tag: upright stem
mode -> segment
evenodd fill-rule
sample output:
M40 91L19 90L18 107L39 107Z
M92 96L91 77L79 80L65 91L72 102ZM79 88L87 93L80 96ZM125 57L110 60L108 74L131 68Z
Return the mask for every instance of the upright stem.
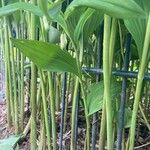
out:
M17 84L16 77L17 79L16 74L16 70L14 56L14 52L13 50L10 56L11 62L12 76L11 80L13 84L13 91L14 105L15 120L15 132L18 133L19 127L19 119L18 116L19 118L18 113L18 106L17 91ZM9 27L9 37L11 37L11 34L10 23L8 27ZM10 43L10 48L14 49L13 48L12 43L9 41Z
M79 79L77 78L76 77L74 91L73 95L72 110L71 125L71 150L74 150L75 148L75 144L74 140L75 134L75 118L76 114L75 116L76 112L77 100L77 96L79 85Z
M103 100L103 105L102 110L101 123L100 130L99 145L99 150L104 150L105 148L105 144L106 130L106 105L104 97Z
M53 84L52 80L53 82L52 77L52 73L49 73L48 71L48 77L49 87L50 101L51 114L52 124L52 130L53 144L53 149L56 150L57 148L57 144L56 129L56 125L55 110L55 102L54 95Z
M82 95L83 97L84 109L85 113L86 125L86 138L85 143L86 141L85 148L87 150L91 149L90 148L90 121L88 115L88 111L86 101L85 91L84 91L82 79L80 79L77 77L76 76L75 85L73 98L72 111L72 123L71 130L72 128L71 139L71 150L74 150L75 148L75 143L73 139L75 135L75 119L76 121L75 116L77 103L76 99L77 99L79 84L80 83ZM76 55L76 59L79 72L80 70L80 64L82 63L83 53L83 42L82 40L84 39L81 39L81 43L79 45L80 49L80 53L78 54L77 48L75 43L73 39L71 37L71 41L75 50Z
M24 71L25 73L24 66L24 62L25 58L22 52L21 54L21 58L20 62L21 60L20 65L20 81L21 79L20 84L20 127L22 131L23 129L24 115L24 93L25 95L24 90ZM24 20L23 18L21 22L20 23L20 27L21 31L20 35L21 33L21 38L25 38L24 35L25 25ZM23 17L24 19L22 11L20 11L20 15L22 19ZM19 1L22 2L22 0Z
M109 16L105 15L104 16L104 32L103 49L103 66L104 74L103 72L104 78L104 92L106 103L106 108L107 124L107 141L108 149L111 150L113 149L113 139L112 141L113 133L113 126L112 121L113 119L112 114L112 104L110 92L110 69L109 60L110 62L108 55L109 57L109 48L110 32L111 18Z
M46 133L45 128L44 115L43 106L41 106L41 116L40 129L40 138L39 143L38 150L45 150L46 148Z
M50 135L49 124L48 117L47 106L46 95L45 90L46 92L45 88L44 81L41 69L39 72L41 81L42 95L43 108L44 114L44 118L46 129L47 138L48 142L48 150L52 149L51 148L51 145L50 142L51 144L50 140L51 142Z
M36 98L37 90L37 68L32 62L31 64L31 132L30 136L31 150L36 150L36 138L37 134L36 119L36 100L37 96ZM35 32L36 34L35 25L35 17L32 13L31 15L31 32L30 30L31 35L30 37L31 39L35 39ZM36 4L36 0L34 0L30 1L34 4Z
M150 15L149 15L146 31L144 43L142 56L139 70L137 82L136 89L135 98L133 108L133 110L131 124L130 133L129 150L133 150L134 148L135 133L136 123L136 119L138 110L139 102L141 94L143 80L146 67L147 63L146 59L147 60L148 60L147 58L149 50L150 38Z
M11 125L11 114L12 112L14 116L14 111L13 107L14 109L13 105L12 100L10 96L9 88L10 86L9 81L10 83L9 78L9 71L10 73L9 66L9 61L7 57L8 57L8 53L9 49L8 44L8 32L6 23L6 19L4 16L4 20L5 26L4 30L5 42L4 40L5 46L4 45L5 50L4 54L5 60L5 74L6 90L6 97L7 113L7 120L9 128Z

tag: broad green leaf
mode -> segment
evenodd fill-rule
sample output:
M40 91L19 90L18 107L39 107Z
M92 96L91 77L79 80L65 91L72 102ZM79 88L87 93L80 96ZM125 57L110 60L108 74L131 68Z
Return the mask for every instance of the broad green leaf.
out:
M39 0L39 5L42 11L46 14L48 14L48 0Z
M99 11L95 11L88 20L87 22L86 20L86 22L83 29L84 41L85 43L86 41L86 46L88 42L87 42L90 35L93 34L94 31L96 34L99 34L100 23L101 25L103 18L103 14Z
M124 128L130 128L131 124L132 115L132 111L131 108L127 107L125 108L124 117ZM117 120L122 118L119 118L119 111L116 111L115 116L115 120L117 125L119 121Z
M37 16L42 17L46 14L45 13L37 6L33 4L29 3L19 2L15 2L17 3L10 4L0 8L0 17L6 16L16 12L16 11L21 10L29 11L30 12ZM62 27L69 37L71 37L70 35L70 31L68 30L68 26L65 20L61 11L61 7L59 6L61 6L62 0L59 1L54 3L52 3L48 8L48 15L47 13L46 16L47 20L57 22L61 27L62 25ZM46 6L43 6L42 9L44 9L46 11L44 7Z
M58 45L52 44L46 42L30 40L11 39L13 43L20 51L24 53L24 55L28 57L40 68L44 70L56 72L70 72L80 77L80 72L77 66L76 60L66 51L60 49L60 48Z
M132 0L128 0L124 1L120 0L93 0L91 3L91 0L74 0L68 7L65 13L66 17L67 17L73 12L76 7L80 7L83 6L88 7L99 10L103 13L105 13L113 17L122 18L139 18L139 17L143 18L147 17L143 10Z
M10 18L13 16L13 20L14 19L16 23L20 23L19 22L22 18L20 16L20 11L19 10L15 12L14 12L11 17L10 15ZM7 5L8 5L18 2L18 0L9 0Z
M77 24L78 24L80 19L82 15L80 14L83 14L85 12L85 8L80 8L82 9L75 10L72 14L72 15L67 18L66 21L66 22L68 26L68 30L69 30L71 35L74 40L75 40L75 36L74 38L75 33L74 32L77 26Z
M92 84L89 88L89 92L87 96L87 103L88 111L88 115L91 115L96 112L102 109L103 103L104 86L103 81L102 80L101 82L95 83ZM119 82L113 81L112 80L111 87L111 98L113 102L117 99L120 94L121 90L121 84Z
M0 17L2 17L13 13L19 10L23 10L31 12L36 15L42 17L44 14L39 7L32 4L30 3L18 2L16 3L15 3L8 5L5 6L0 8Z
M83 29L86 22L92 15L95 11L94 9L90 9L90 8L86 10L81 16L75 29L74 36L76 41L78 41L81 33L83 33Z
M22 136L17 136L13 135L13 136L8 137L10 138L0 140L0 149L3 148L1 149L8 150L13 150L14 147L20 138Z
M59 0L55 2L49 2L46 0L40 0L39 5L44 14L49 21L55 20L60 14L61 7L63 0Z
M64 0L60 0L56 2L51 4L48 8L48 15L46 15L47 20L51 22L51 21L56 22L61 26L71 40L73 37L72 33L71 35L71 30L69 30L68 24L64 17L64 16L61 10L61 5L63 1Z
M126 19L124 20L126 28L127 28L132 35L133 39L134 39L138 49L138 53L140 59L142 55L142 53L143 45L145 37L146 27L147 23L147 19L142 19L138 18L136 19ZM148 14L150 10L150 1L148 0L135 0L138 4L139 5L142 7L145 12L146 13Z
M127 128L129 128L131 125L132 114L132 110L129 108L125 108L125 118L123 119L125 119L124 123L124 127Z

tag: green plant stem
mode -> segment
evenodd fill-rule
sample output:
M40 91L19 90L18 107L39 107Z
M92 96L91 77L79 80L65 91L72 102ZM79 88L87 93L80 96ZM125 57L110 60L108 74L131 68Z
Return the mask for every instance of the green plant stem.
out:
M117 21L116 18L113 18L112 21L112 23L110 35L109 50L109 75L111 79L112 64L113 64L114 49L116 36L117 25ZM106 127L106 105L105 100L105 96L104 94L104 98L103 102L104 101L103 105L102 114L101 124L100 131L101 131L100 134L100 139L99 144L100 142L99 146L100 144L99 150L103 150L105 147L105 137L106 133L105 135L106 131L105 133Z
M22 53L21 56L21 67L20 65L21 69L20 71L21 73L21 78L20 89L21 87L20 92L21 92L20 99L21 103L20 101L20 129L23 130L24 115L24 57Z
M101 123L100 130L100 134L99 138L100 136L99 141L99 150L104 150L105 148L105 144L106 130L106 107L105 100L103 100L103 106L102 110Z
M37 106L36 108L37 102L36 104L37 92L37 68L32 62L31 65L31 102L30 100L31 106L31 126L30 141L31 147L30 149L32 150L36 150L36 140L37 134L36 119L36 110ZM30 37L31 39L35 39L35 17L32 13L31 16L31 24ZM34 4L36 4L36 0L34 0L30 1Z
M71 88L71 84L70 86L71 82L71 75L72 74L68 73L68 80L66 93L66 101L65 106L64 119L64 127L63 132L67 131L66 130L67 118L67 112L68 104L68 100L67 99L69 99L69 91Z
M30 137L31 135L30 139L31 137L30 141L31 139L30 143L31 141L31 150L36 150L36 132L37 134L36 128L37 130L36 125L36 94L37 84L36 86L37 82L36 84L37 78L37 69L36 67L32 62L31 67L31 132Z
M111 76L113 61L114 53L115 47L114 49L115 45L116 38L117 26L117 19L115 18L113 18L112 21L111 31L110 36L109 51L109 62L110 66L109 64L110 68L109 66L110 73L110 77Z
M17 91L17 86L16 77L17 79L16 74L16 69L14 57L14 51L12 51L12 53L10 55L11 62L12 76L11 81L12 79L13 85L13 92L14 106L15 120L15 129L16 135L18 133L19 129L19 121L18 110L18 106ZM9 37L11 37L11 33L10 24L9 25ZM13 49L13 47L11 41L10 42L10 48Z
M113 130L112 119L113 121L112 112L112 105L110 93L110 72L109 59L108 55L109 57L109 46L110 34L110 30L111 18L109 16L105 15L104 16L104 32L103 49L103 67L104 83L104 92L106 103L106 107L107 129L107 141L108 149L111 150L113 149L113 139L112 141L113 134Z
M24 62L25 58L23 54L21 52L21 58L20 62L21 60L20 65L20 81L21 79L20 84L20 128L22 132L23 129L24 115L24 93L25 95L24 88L24 73L25 71L24 66ZM21 21L20 25L21 31L20 35L21 33L21 38L24 38L24 34L25 26L24 20L22 21ZM20 13L20 15L23 19L23 15L21 10ZM19 1L22 2L22 0Z
M150 36L150 15L149 15L146 31L146 33L144 43L142 56L139 70L137 82L136 88L135 97L133 108L132 118L131 122L130 135L129 150L133 150L134 148L135 133L136 123L136 118L138 110L139 103L141 94L142 85L145 71L147 63L146 59L147 60L148 60L147 58L149 50Z
M56 150L57 148L57 138L56 129L56 125L55 110L55 103L54 92L55 94L53 84L52 73L48 72L48 82L49 86L50 102L51 117L52 123L52 135L53 139L52 137L53 143L53 149ZM42 35L42 39L45 41L49 40L48 39L47 37L48 33L47 35L47 30L45 29L43 25L43 21L41 20Z
M71 124L71 148L70 146L71 150L74 150L75 148L74 138L75 136L75 120L76 112L77 100L77 96L79 85L79 79L77 78L76 77L74 91L73 96L72 109Z
M40 130L40 136L39 145L38 149L41 150L45 150L46 148L45 149L46 143L46 133L45 128L44 117L43 106L41 106L41 117Z
M51 150L51 143L50 140L51 142L50 135L49 124L48 117L47 106L46 97L45 90L46 92L45 88L43 76L41 70L39 72L41 81L42 95L43 110L44 112L44 118L46 129L47 138L48 144L48 150Z
M52 130L53 144L53 149L56 150L57 148L57 144L56 129L56 125L55 110L55 102L54 95L53 84L52 80L53 82L52 77L52 73L49 73L48 71L48 77L49 87L50 101L51 116L52 122Z
M4 17L4 25L5 23L4 31L4 35L5 39L4 44L5 52L4 50L5 65L5 74L6 90L6 97L7 113L7 120L9 128L11 125L11 113L12 115L12 119L14 123L13 114L14 116L14 108L13 103L11 98L13 97L10 95L9 87L10 87L9 81L10 83L9 76L10 70L8 69L10 69L9 65L10 67L9 63L9 59L7 58L8 56L9 49L8 44L9 46L8 41L8 31L6 23L7 23L6 21L6 17Z
M86 123L86 143L84 148L87 150L91 149L90 148L90 123L88 115L88 111L86 102L86 98L83 84L82 79L80 79L79 77L76 77L75 83L74 94L73 98L72 111L72 123L71 130L72 128L71 139L71 150L74 150L75 148L75 144L73 139L75 135L75 128L74 130L75 124L75 115L77 103L76 101L77 97L78 90L79 86L79 82L80 82L81 90L83 98L84 107ZM80 64L82 63L83 55L83 42L82 40L84 39L81 39L81 43L79 45L80 49L80 53L79 55L76 47L76 45L73 39L71 39L71 41L75 50L76 55L76 59L79 72L80 72ZM82 78L82 75L81 77Z
M60 84L59 79L59 75L56 74L56 79L55 82L56 80L55 86L56 91L55 94L56 99L55 97L56 102L55 103L56 107L56 111L58 111L59 113L60 109L60 86L59 88Z
M83 98L84 107L85 111L86 126L86 145L85 150L90 150L90 120L88 114L88 110L86 100L85 92L83 86L83 85L80 80L81 89Z

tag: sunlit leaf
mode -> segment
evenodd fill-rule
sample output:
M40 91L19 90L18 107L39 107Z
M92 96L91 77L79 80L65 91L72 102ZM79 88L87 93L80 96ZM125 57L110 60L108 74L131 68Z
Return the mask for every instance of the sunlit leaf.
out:
M146 27L147 23L147 19L142 19L139 18L135 19L126 19L124 20L125 24L125 25L129 31L132 35L133 39L134 39L138 49L138 54L140 59L142 55L142 53L143 45L145 37ZM150 10L150 1L148 0L135 0L143 9L145 12L146 13L148 14Z
M56 72L70 72L80 77L80 72L77 66L76 60L66 51L60 49L60 48L58 45L52 44L46 42L30 40L20 40L12 39L13 44L22 52L23 52L25 56L29 57L38 67L44 70Z
M102 22L103 18L103 14L99 11L95 11L91 16L86 22L83 29L83 33L86 44L88 40L88 39L91 34L93 34L93 32L94 32L99 35L99 30L96 30L99 28L100 30L100 25Z
M16 2L18 3L15 3L8 5L5 6L0 8L0 17L2 17L13 13L19 10L23 10L31 12L36 15L42 17L44 15L40 8L39 7L34 5L35 4L20 2Z
M79 40L79 35L80 37L81 32L83 32L83 28L86 22L92 15L95 11L94 9L90 9L90 8L86 10L81 16L75 29L74 36L76 40Z
M65 14L66 14L66 18L67 17L73 12L76 7L79 7L84 6L99 10L103 13L105 13L111 16L119 18L137 18L141 17L142 18L146 17L144 11L132 0L128 0L124 1L120 0L93 0L91 3L91 0L74 0L68 7Z

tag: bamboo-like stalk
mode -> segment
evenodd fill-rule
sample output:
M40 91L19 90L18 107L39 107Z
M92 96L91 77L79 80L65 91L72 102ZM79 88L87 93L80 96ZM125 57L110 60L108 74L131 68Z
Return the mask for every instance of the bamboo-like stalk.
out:
M31 150L36 150L36 141L37 133L36 129L37 131L36 122L36 104L37 94L36 96L37 92L37 68L32 62L31 64L31 92L30 90L31 94L31 102L30 100L31 106L31 127L30 142ZM34 39L36 38L35 33L36 33L35 26L35 17L32 13L31 16L31 23L30 21L31 25L30 23L31 28L30 33L31 33L30 35L30 39ZM30 1L34 4L36 4L36 0L34 0Z
M105 144L106 130L106 107L105 100L103 97L103 105L102 109L101 124L100 129L100 133L99 137L100 135L99 142L99 150L101 150L105 149Z
M55 83L56 81L55 86L56 91L55 94L55 99L56 103L55 101L56 108L56 111L60 111L60 92L61 94L60 90L59 85L60 87L59 77L60 76L56 74L56 78Z
M112 20L111 33L109 30L110 34L110 41L108 41L109 43L109 55L107 56L109 60L109 72L108 76L112 77L111 76L112 66L113 62L114 50L116 35L117 26L117 22L116 18L113 18ZM101 127L100 132L101 130L100 137L100 142L99 140L100 145L99 150L103 150L105 146L105 134L106 136L105 132L106 128L105 130L106 126L105 128L106 124L106 104L105 100L106 101L105 95L104 93L103 105L102 116L101 123Z
M24 62L25 58L23 54L21 53L20 68L20 129L23 130L24 113L24 93L25 95L24 88L24 73L25 71L24 66ZM24 36L25 26L24 19L22 19L22 21L20 23L20 29L21 33L20 34L21 38L25 38ZM24 18L21 10L20 12L20 17L23 18ZM22 0L19 1L22 2Z
M17 115L16 109L14 109L15 102L14 102L12 90L13 89L12 87L11 72L10 54L10 50L9 37L9 32L7 23L7 19L8 18L4 17L4 27L5 25L4 29L5 45L5 71L6 77L5 75L6 83L6 91L7 89L6 93L7 109L8 115L7 113L8 125L9 127L11 123L11 119L12 116L12 119L15 126L15 130L17 134L18 130ZM3 7L4 5L4 0L3 2ZM10 114L11 113L11 117Z
M18 106L17 91L17 84L16 77L17 79L16 72L15 60L14 57L15 59L14 55L14 51L12 51L10 55L11 63L12 76L11 80L13 84L13 90L12 88L13 92L14 106L15 120L15 130L17 134L19 130L19 121ZM11 37L11 32L10 23L8 24L9 26L8 25L9 30L9 37ZM10 48L13 49L13 45L12 45L11 41L9 41L10 45Z
M52 133L53 149L56 150L57 148L57 140L56 129L56 125L55 110L55 103L54 92L55 94L54 90L53 83L52 73L48 72L48 83L49 87L50 103L51 116L52 126ZM47 30L44 28L42 20L41 21L42 34L42 38L44 41L48 41L47 34L48 36Z
M20 97L20 129L23 130L23 126L24 116L24 92L25 94L24 89L24 57L22 53L21 56L21 67L20 65L21 69L20 71L21 73L21 78L20 89L21 87L20 92L21 92Z
M7 62L8 64L7 56L8 42L6 38L7 38L7 33L6 35L7 29L6 23L6 19L4 16L4 26L5 24L4 31L5 42L3 39L3 32L1 28L1 42L3 42L4 48L3 46L4 50L3 49L4 53L4 57L5 69L5 75L6 89L6 101L7 115L7 119L8 127L12 126L11 125L11 114L12 110L14 112L11 108L10 98L9 91L9 82L8 84L9 79L8 75L8 71ZM4 6L4 1L2 1L2 6Z
M39 143L38 150L45 150L46 148L46 134L45 127L44 116L43 107L41 104L41 117L40 130L40 138Z
M46 95L45 90L46 92L45 88L44 81L41 69L39 72L41 81L42 95L43 110L44 111L43 115L44 113L44 120L46 128L47 139L48 143L48 150L51 150L51 143L50 140L51 142L50 136L49 123L48 119L47 104L46 99Z
M53 88L52 75L51 73L48 73L48 77L49 87L50 101L51 114L52 124L52 130L53 144L53 149L56 150L57 148L57 144L56 129L56 125L55 110L55 105L54 92Z
M74 139L75 135L75 118L76 114L75 116L76 112L77 100L77 95L79 84L79 80L80 79L76 78L75 83L74 91L73 95L72 108L71 124L71 145L70 149L73 150L74 150L75 147L75 143L73 139Z
M112 104L110 92L110 70L109 61L110 61L108 56L110 55L109 52L109 48L110 32L111 18L109 16L105 15L104 16L104 31L103 48L103 69L104 73L103 71L104 79L104 93L105 97L104 95L106 102L106 107L107 129L107 143L108 143L107 145L109 150L112 150L113 148L113 139L112 141L113 133L113 128L112 119L113 121L112 112Z
M129 150L133 150L134 148L135 131L136 125L136 120L139 104L141 93L143 80L146 67L147 63L146 59L147 60L148 60L147 58L149 50L150 38L150 15L149 13L149 17L148 19L146 31L144 43L142 56L139 70L137 82L136 88L135 97L133 108L132 118L131 123L130 133Z
M80 83L82 95L83 97L84 108L86 121L86 132L85 143L86 141L84 149L89 150L90 148L90 122L88 114L88 111L86 102L86 98L85 94L86 95L83 86L84 88L83 84L82 79L81 79L77 77L76 76L75 82L74 93L73 97L72 110L72 122L71 120L72 124L71 129L72 129L71 138L71 150L74 150L75 148L75 143L73 139L75 136L75 120L76 120L75 118L77 102L76 101L78 92L79 84ZM79 55L76 47L76 45L73 39L71 39L71 41L75 50L76 55L76 59L78 68L79 71L80 69L80 64L82 63L83 55L83 38L82 36L81 43L79 41L80 53Z

